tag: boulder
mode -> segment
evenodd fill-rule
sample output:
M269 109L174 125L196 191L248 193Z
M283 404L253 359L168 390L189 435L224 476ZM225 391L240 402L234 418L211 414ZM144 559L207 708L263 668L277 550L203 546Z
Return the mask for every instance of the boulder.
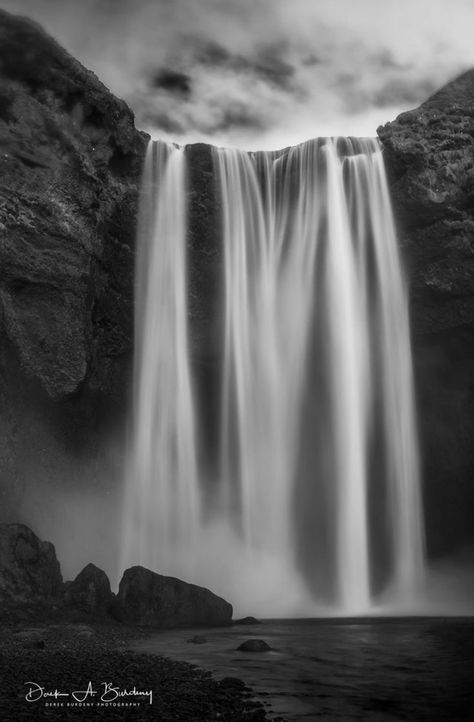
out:
M187 639L186 642L190 644L197 644L195 645L203 644L207 643L207 638L203 636L197 635L196 635L191 638Z
M109 580L105 572L90 562L76 577L73 581L65 584L63 596L64 603L68 606L91 615L104 615L109 612L114 596L111 589Z
M19 641L24 649L45 649L46 645L44 638L44 630L30 629L25 630L21 630L15 634L15 640Z
M232 614L232 605L205 588L184 582L178 579L161 575L139 566L135 566L125 571L119 586L118 594L113 605L113 615L124 623L164 628L195 626L214 626L231 624Z
M402 248L408 268L415 371L423 466L423 496L425 511L428 553L433 559L474 543L474 486L472 482L474 465L474 269L474 69L448 84L416 109L402 114L395 120L377 130L382 143Z
M19 524L0 524L0 602L6 606L25 606L41 603L52 604L58 600L62 587L62 578L59 563L57 559L54 547L51 543L42 541L26 526Z
M254 652L262 652L269 651L272 649L264 640L258 639L250 639L247 640L237 647L237 651Z
M230 677L225 677L220 680L219 684L222 688L227 689L232 689L237 690L244 691L248 689L245 684L240 678Z

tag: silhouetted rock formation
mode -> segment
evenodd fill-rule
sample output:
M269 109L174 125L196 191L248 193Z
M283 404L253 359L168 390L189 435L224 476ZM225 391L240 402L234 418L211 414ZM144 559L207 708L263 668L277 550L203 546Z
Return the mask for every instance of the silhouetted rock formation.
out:
M0 524L0 604L4 607L14 606L51 604L59 597L62 587L62 578L54 547L51 543L42 541L26 526L19 524Z
M252 616L248 616L243 618L232 621L234 625L258 625L262 623L261 621Z
M385 151L396 215L409 266L416 380L419 401L424 467L424 492L429 550L433 555L450 551L457 545L473 541L474 489L474 296L474 71L470 71L447 85L415 110L401 114L396 120L378 129Z
M118 595L112 594L109 579L103 571L90 562L72 581L63 583L60 567L53 544L41 541L27 526L19 524L0 524L0 613L6 613L9 618L42 617L46 620L53 618L62 621L69 621L78 617L95 619L109 616L133 626L140 625L161 628L230 625L232 618L232 605L205 588L190 584L175 578L163 576L138 566L126 570L120 583ZM197 636L188 641L201 644L206 641L204 637Z
M135 566L125 571L119 586L119 591L114 603L113 614L118 620L134 625L141 625L164 628L194 626L207 626L230 625L232 617L232 605L205 588L184 582L176 578L163 576L139 566Z
M64 586L63 599L66 606L71 607L90 615L106 615L110 610L114 597L111 588L109 580L105 572L90 562L77 576L72 582L66 582Z

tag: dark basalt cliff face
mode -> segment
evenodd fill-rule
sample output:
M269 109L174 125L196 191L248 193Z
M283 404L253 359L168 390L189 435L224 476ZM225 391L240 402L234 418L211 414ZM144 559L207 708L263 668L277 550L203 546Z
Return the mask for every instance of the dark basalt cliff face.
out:
M441 554L474 541L474 394L474 71L470 71L449 84L415 110L402 114L394 121L377 130L383 144L400 236L409 271L416 379L419 404L428 548L432 554Z
M132 354L133 284L133 244L139 179L147 137L135 129L133 115L125 103L113 97L101 83L32 22L0 12L0 472L4 485L22 486L28 456L35 457L36 472L47 466L49 476L60 463L46 448L56 443L55 457L60 456L65 445L86 449L89 455L103 424L122 410Z

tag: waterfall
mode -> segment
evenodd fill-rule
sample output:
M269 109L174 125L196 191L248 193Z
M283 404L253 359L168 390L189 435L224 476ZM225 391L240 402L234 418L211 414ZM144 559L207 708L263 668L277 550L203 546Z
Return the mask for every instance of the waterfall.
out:
M323 608L347 614L368 613L387 595L395 609L412 609L424 574L423 523L407 299L381 151L375 139L319 139L279 152L258 153L212 148L216 190L221 206L222 279L220 349L218 444L208 452L215 460L212 473L201 465L196 433L203 410L193 394L193 361L190 355L186 282L186 222L185 150L159 143L150 144L145 165L138 237L136 304L136 374L134 434L126 487L124 563L138 563L200 583L227 594L242 610L263 613L315 613Z
M192 553L200 512L196 448L195 417L188 345L186 266L186 182L184 150L171 145L153 142L148 145L143 176L137 238L137 262L135 282L135 360L133 437L125 491L122 567L139 564L161 571L176 572L185 576L192 566Z

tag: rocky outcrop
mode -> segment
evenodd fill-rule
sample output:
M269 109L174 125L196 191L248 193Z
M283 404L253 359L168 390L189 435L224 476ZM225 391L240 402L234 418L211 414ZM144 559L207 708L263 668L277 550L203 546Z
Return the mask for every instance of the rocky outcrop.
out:
M41 541L28 527L18 524L0 524L0 604L4 607L12 606L16 607L43 604L52 604L59 597L62 587L62 578L54 547L51 543Z
M26 526L19 524L0 524L0 616L5 615L10 619L33 617L69 621L81 618L86 620L115 619L133 626L140 625L162 628L229 625L232 618L232 605L205 588L190 584L175 578L163 576L138 566L126 570L120 583L118 596L112 593L109 580L104 571L90 563L71 581L63 583L60 566L52 543L42 541ZM203 638L195 637L191 641L199 644Z
M84 385L111 393L117 375L116 360L131 350L132 256L133 232L137 203L137 186L146 140L134 127L133 115L126 104L112 96L102 84L33 23L0 12L0 261L1 265L0 290L5 331L26 375L35 378L48 395L56 399L75 393Z
M114 597L111 588L109 580L105 572L90 562L76 577L72 582L67 582L64 586L63 597L63 601L66 606L93 616L102 616L107 615L110 610Z
M197 626L230 625L232 617L232 605L204 588L184 582L176 578L163 576L139 566L135 566L125 571L119 586L119 591L113 607L113 615L121 621L130 624L163 628Z
M470 71L446 86L415 110L402 114L394 121L378 129L383 145L397 221L409 271L415 364L422 445L424 488L428 550L433 555L443 554L474 540L472 521L474 514L474 159L474 71Z

